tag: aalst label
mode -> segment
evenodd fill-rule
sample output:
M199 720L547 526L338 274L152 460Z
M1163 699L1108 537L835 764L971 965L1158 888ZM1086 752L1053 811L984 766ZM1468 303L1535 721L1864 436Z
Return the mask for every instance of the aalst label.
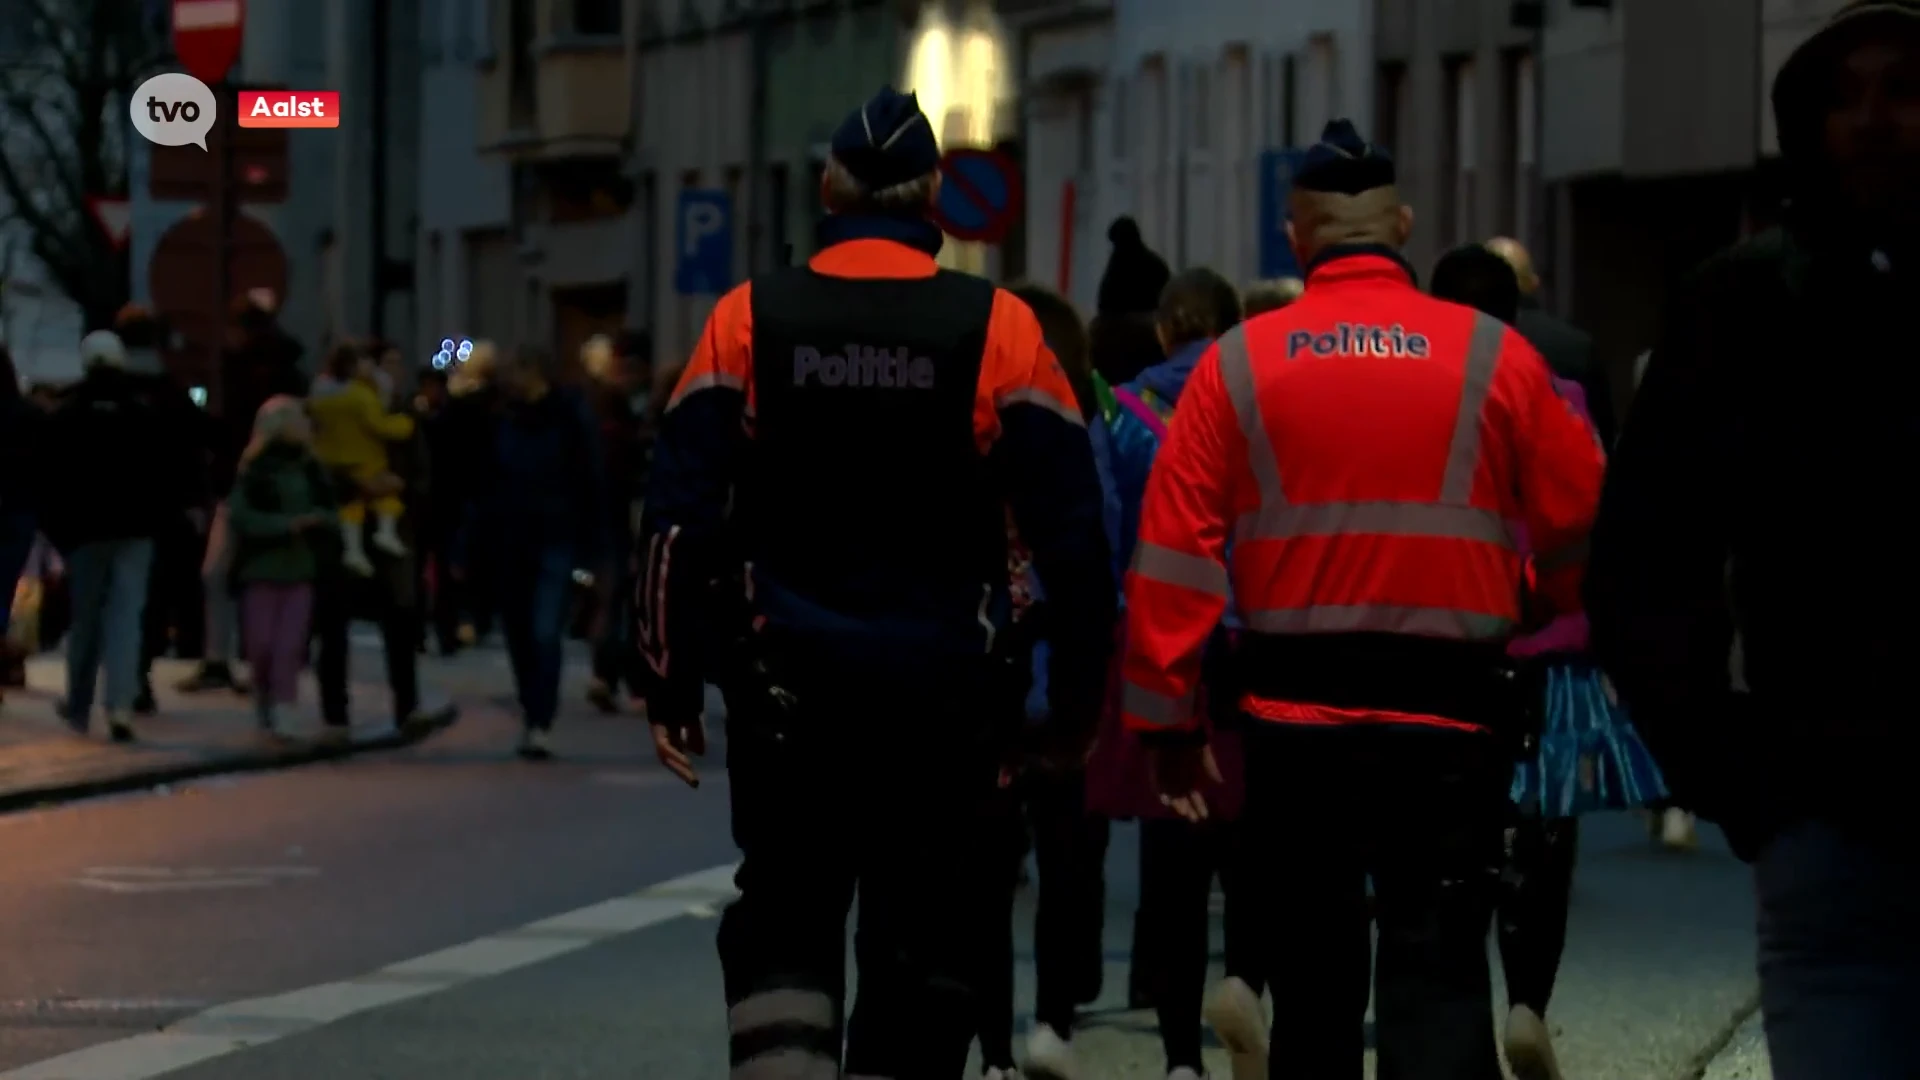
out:
M325 91L277 91L241 91L238 96L237 121L240 127L263 128L337 128L340 123L340 93Z

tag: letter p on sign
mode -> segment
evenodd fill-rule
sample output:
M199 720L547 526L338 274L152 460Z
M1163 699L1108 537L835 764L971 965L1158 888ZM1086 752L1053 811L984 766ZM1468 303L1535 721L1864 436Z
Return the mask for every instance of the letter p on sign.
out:
M683 256L690 259L698 256L706 239L724 231L726 223L724 215L718 206L709 202L690 202L684 207L685 219L683 226L684 238L682 252Z

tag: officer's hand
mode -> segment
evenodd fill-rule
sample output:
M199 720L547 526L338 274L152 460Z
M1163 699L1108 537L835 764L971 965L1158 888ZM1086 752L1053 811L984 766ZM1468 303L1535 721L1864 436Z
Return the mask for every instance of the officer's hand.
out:
M671 772L690 787L699 788L700 780L692 759L705 755L706 735L704 717L696 717L687 722L652 722L651 727L654 746L658 760Z
M1224 779L1210 745L1183 746L1153 747L1148 754L1154 783L1162 802L1184 820L1197 823L1207 820L1209 810L1202 788L1209 784L1222 786Z

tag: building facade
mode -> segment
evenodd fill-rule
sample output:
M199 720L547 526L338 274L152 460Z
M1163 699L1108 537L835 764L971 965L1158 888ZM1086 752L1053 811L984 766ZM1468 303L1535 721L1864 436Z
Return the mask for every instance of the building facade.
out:
M717 297L713 295L681 295L676 289L676 235L682 190L725 190L730 201L733 280L741 279L749 258L745 222L754 112L754 39L748 4L726 0L641 0L636 40L635 119L629 173L636 178L638 193L630 226L633 243L627 258L635 324L651 333L658 357L684 358Z
M1175 266L1208 265L1240 283L1256 278L1260 269L1259 165L1262 152L1311 142L1328 118L1367 115L1373 89L1365 74L1371 47L1371 8L1343 0L1263 5L1220 0L1193 0L1175 5L1143 0L1114 0L1110 68L1081 128L1099 168L1093 191L1084 197L1095 211L1087 240L1105 246L1105 223L1122 213L1136 217L1148 242ZM1090 297L1098 271L1090 264L1073 289L1075 297Z
M630 261L626 254L633 192L623 167L633 116L633 76L628 38L633 19L623 0L504 0L486 6L492 53L482 59L478 91L478 146L482 153L508 166L513 274L486 273L480 287L489 289L474 310L474 319L499 323L481 332L502 340L551 348L570 359L591 335L616 333L627 325ZM498 251L480 251L479 258L495 268L509 260Z
M511 197L511 165L503 156L480 151L480 88L485 66L499 63L488 5L445 0L429 0L421 5L419 228L415 250L419 304L419 349L430 350L445 338L509 340L516 331L512 318L520 297Z
M1624 399L1633 357L1652 343L1664 299L1687 270L1746 231L1768 224L1780 195L1775 163L1778 147L1769 98L1772 80L1791 51L1840 7L1844 0L1696 0L1686 5L1647 0L1543 0L1543 172L1553 197L1552 261L1567 312L1592 333Z

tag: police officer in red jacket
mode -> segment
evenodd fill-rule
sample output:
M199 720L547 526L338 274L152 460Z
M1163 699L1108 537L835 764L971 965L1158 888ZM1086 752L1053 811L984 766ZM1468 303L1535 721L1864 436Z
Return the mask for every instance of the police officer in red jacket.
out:
M960 1080L975 1026L971 989L991 910L1006 905L1004 831L991 812L1006 734L993 721L1017 707L1004 639L1008 616L1007 510L1032 553L1052 606L1051 728L1041 734L1048 757L1079 763L1104 696L1115 597L1092 447L1066 375L1027 305L983 279L939 269L940 232L926 217L939 184L934 134L913 96L885 90L849 116L834 137L823 180L820 248L806 264L759 276L720 299L664 412L639 542L638 641L653 677L646 701L660 760L690 783L703 742L702 681L717 682L726 696L729 792L742 864L719 933L735 1078L839 1078L843 1027L848 1077ZM843 1026L845 922L857 889L859 1000Z
M1266 897L1265 969L1274 973L1273 1067L1313 1078L1359 1075L1370 968L1366 881L1372 878L1380 927L1376 1008L1380 1074L1407 1080L1498 1080L1486 950L1515 738L1527 710L1504 653L1521 620L1522 560L1507 523L1524 522L1540 556L1542 598L1548 606L1576 604L1582 547L1597 505L1605 456L1592 430L1555 392L1542 357L1496 318L1422 295L1399 252L1413 223L1396 190L1393 160L1343 120L1330 123L1295 179L1290 232L1308 275L1302 299L1223 335L1197 365L1150 478L1127 596L1129 625L1123 708L1126 725L1154 745L1163 797L1189 818L1202 818L1217 774L1192 705L1204 647L1232 594L1245 628L1236 660L1244 693L1248 836L1286 868L1285 887Z

